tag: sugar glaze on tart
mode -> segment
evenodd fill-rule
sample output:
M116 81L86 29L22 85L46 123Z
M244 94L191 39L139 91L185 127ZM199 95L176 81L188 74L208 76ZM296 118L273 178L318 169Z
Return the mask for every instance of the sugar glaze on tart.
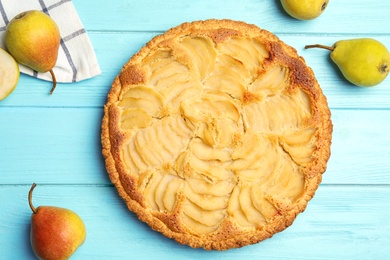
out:
M130 210L153 229L182 244L208 249L223 250L240 247L259 242L288 227L306 207L319 185L330 155L332 128L327 102L312 71L294 49L284 43L271 33L256 26L232 20L207 20L183 24L155 37L126 63L113 82L104 111L102 126L102 139L103 151L109 176Z

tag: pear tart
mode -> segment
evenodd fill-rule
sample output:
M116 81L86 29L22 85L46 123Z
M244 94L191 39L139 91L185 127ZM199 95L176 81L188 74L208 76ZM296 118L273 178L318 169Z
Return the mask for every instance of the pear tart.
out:
M332 128L327 102L312 71L294 49L281 41L274 35L267 31L246 23L228 20L207 20L183 24L155 37L126 63L113 82L104 111L102 126L103 153L110 178L130 210L153 229L182 244L208 249L223 250L240 247L261 241L290 226L298 214L303 211L318 187L330 155Z

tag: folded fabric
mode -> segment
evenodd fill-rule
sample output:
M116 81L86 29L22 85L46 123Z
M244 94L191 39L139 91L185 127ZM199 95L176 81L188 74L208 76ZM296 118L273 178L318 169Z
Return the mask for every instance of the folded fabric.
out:
M18 14L24 11L31 10L41 10L50 16L57 24L59 28L61 37L60 45L57 62L53 70L56 76L57 82L76 82L93 77L101 73L99 65L92 45L80 19L71 0L0 0L0 47L5 49L4 39L7 24ZM24 66L20 65L21 72L38 78L51 81L52 79L50 73L39 73Z

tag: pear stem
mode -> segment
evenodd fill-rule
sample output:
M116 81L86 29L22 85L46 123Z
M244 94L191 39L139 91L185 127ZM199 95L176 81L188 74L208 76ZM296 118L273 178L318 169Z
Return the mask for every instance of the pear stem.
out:
M54 91L54 90L56 87L57 82L56 79L55 75L52 69L49 71L52 77L53 83L52 89L51 89L50 93L51 95Z
M323 45L319 44L314 44L312 45L307 45L306 44L305 49L314 48L321 48L326 49L330 51L334 51L335 48L333 47Z
M33 213L35 214L37 213L37 209L33 206L32 201L32 194L35 187L36 187L36 183L33 183L31 187L28 195L28 199L29 205Z

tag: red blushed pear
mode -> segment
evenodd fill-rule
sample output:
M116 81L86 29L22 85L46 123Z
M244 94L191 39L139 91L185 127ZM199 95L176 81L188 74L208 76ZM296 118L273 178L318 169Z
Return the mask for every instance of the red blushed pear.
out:
M53 80L53 85L50 94L53 93L56 86L56 80L55 75L52 69L56 65L60 43L60 34L58 26L52 18L43 12L35 10L29 10L21 13L14 17L9 23L6 28L5 39L5 44L8 51L19 63L39 72L50 72Z
M31 218L31 227L30 238L33 251L39 259L52 260L56 260L69 259L72 254L84 243L86 236L86 228L81 218L74 212L68 209L51 206L42 206L35 208L32 203L32 195L33 189L37 186L34 182L29 192L28 199L30 207L33 212Z

